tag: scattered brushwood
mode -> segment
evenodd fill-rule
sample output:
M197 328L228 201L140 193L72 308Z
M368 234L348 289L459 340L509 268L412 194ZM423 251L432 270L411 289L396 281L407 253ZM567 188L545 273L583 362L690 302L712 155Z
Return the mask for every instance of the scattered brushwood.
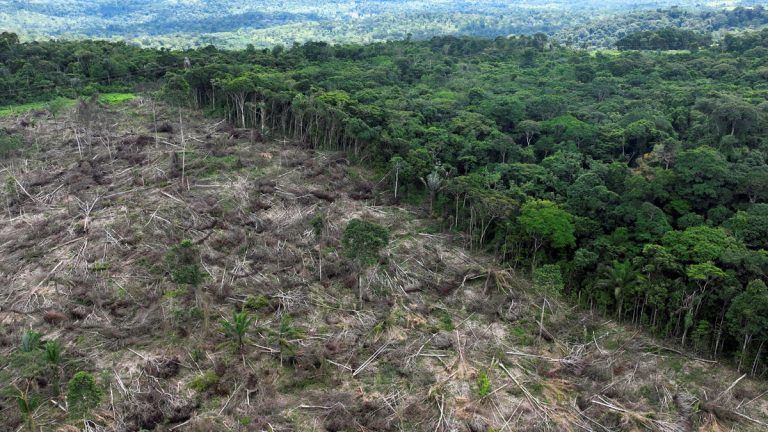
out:
M155 385L149 384L142 390L136 390L127 387L124 392L124 398L120 406L117 420L128 430L152 430L161 425L168 424L173 425L183 423L192 417L197 406L195 402L177 394L173 394Z
M162 379L166 379L174 377L178 374L181 366L178 357L161 357L159 358L150 359L145 362L143 369L147 375Z
M174 126L168 121L163 121L163 122L157 125L156 130L157 132L162 133L173 134L175 130Z
M320 199L330 203L334 202L337 198L337 195L333 192L324 191L320 190L314 190L309 192L316 197Z
M353 188L349 195L353 200L365 200L373 198L373 187L374 185L370 182L365 181L361 181L356 183Z

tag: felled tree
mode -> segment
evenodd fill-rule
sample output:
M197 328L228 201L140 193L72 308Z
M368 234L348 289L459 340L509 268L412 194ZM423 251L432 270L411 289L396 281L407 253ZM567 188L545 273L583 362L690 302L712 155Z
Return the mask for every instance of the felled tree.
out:
M344 231L342 239L342 245L344 256L351 260L355 266L357 274L357 282L359 294L359 300L362 305L362 291L361 276L364 269L373 265L378 261L380 252L389 242L389 233L387 229L374 223L359 219L352 219L347 225Z

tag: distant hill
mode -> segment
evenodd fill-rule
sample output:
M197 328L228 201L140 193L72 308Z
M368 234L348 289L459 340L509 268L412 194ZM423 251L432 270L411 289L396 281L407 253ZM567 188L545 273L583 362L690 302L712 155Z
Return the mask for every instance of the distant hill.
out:
M762 25L763 19L747 19L741 16L724 16L735 6L750 7L764 2L720 2L703 7L693 0L630 2L622 0L595 1L537 0L510 1L488 0L429 1L371 0L353 2L334 0L300 0L287 2L216 0L201 1L141 0L122 2L111 0L42 0L36 1L0 0L0 30L16 32L26 40L54 37L79 38L99 38L124 40L150 47L192 48L213 44L223 48L269 47L279 44L289 46L296 42L319 40L336 43L361 43L408 38L424 39L437 35L464 35L495 37L500 35L544 33L566 44L588 47L612 47L616 40L634 31L683 26L704 30Z

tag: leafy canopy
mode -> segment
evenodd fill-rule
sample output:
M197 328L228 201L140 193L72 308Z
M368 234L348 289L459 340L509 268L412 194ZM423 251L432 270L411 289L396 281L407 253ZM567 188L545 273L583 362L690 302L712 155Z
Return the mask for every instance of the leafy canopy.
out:
M525 231L529 234L547 241L555 248L564 248L574 246L575 243L573 218L571 214L557 206L555 203L547 200L532 200L525 203L522 208L519 220Z

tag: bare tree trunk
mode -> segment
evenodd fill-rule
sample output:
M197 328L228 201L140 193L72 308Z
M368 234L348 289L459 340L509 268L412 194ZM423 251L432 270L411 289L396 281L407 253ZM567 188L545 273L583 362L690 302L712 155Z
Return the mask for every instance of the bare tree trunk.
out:
M740 372L743 361L746 356L746 352L747 346L751 337L751 335L747 334L745 334L742 348L742 352L740 356L737 368L737 372Z
M395 200L397 200L398 194L399 171L399 167L396 166L395 169L395 179L394 196Z
M182 146L182 165L181 182L182 190L185 186L186 183L188 190L188 185L186 182L185 173L186 148L186 143L184 135L184 129L182 116L180 107L179 112L180 131Z
M752 365L751 374L753 377L756 373L757 369L759 362L760 357L765 341L761 341L756 355Z

